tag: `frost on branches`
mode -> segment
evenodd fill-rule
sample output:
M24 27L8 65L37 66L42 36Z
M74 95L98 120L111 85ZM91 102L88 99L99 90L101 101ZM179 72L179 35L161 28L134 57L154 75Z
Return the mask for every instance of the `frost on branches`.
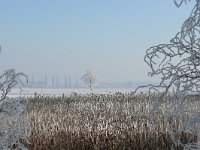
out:
M92 71L93 70L90 70L86 71L86 73L82 76L81 80L86 84L89 85L91 91L93 88L97 83L99 79L99 78L96 72Z
M16 73L14 69L10 69L0 76L0 91L1 95L0 102L0 149L28 149L28 145L29 141L28 140L30 133L29 127L28 118L26 110L26 101L21 99L22 98L16 99L18 98L12 99L8 98L7 95L11 90L14 87L18 86L23 83L22 78L23 76L27 81L27 77L25 74L21 73Z
M149 94L153 92L161 92L158 96L154 105L150 118L150 120L155 128L159 118L157 117L158 115L166 118L165 126L166 130L171 137L174 143L174 146L180 146L184 149L200 149L200 0L196 0L195 5L188 19L186 19L181 28L181 31L176 34L174 38L172 38L169 44L161 44L150 48L146 51L145 60L152 72L149 72L149 76L154 77L161 77L160 83L157 85L149 85L143 87L149 87ZM185 2L190 0L174 0L177 7L181 6ZM183 136L188 140L183 142L183 139L180 139L181 135L185 135ZM140 86L136 91L140 88Z
M0 119L0 149L28 149L30 132L28 118L26 111L25 104L26 102L21 99L22 98L16 99L12 99L6 98L4 102L1 106Z

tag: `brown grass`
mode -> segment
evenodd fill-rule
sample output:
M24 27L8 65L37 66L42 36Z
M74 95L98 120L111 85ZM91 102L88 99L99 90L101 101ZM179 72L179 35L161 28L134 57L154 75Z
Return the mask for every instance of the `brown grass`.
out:
M117 93L113 95L105 95L101 94L97 95L93 94L85 95L72 95L68 97L37 97L31 98L28 107L32 131L30 149L33 150L104 150L166 150L171 149L172 145L174 145L171 139L165 130L165 119L161 117L159 119L159 125L155 127L152 127L149 122L149 114L152 107L152 101L149 100L145 94L141 94L135 95ZM181 132L177 136L181 142L186 143L190 134ZM182 149L181 145L174 148L177 149ZM155 99L156 95L152 95L151 99ZM195 141L196 137L193 137L193 141Z

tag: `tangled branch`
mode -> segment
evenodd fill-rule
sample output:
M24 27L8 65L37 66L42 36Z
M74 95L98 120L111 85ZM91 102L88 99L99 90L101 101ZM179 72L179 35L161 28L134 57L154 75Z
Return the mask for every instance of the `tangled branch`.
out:
M18 84L23 84L22 79L21 77L25 77L27 83L28 81L28 76L21 72L20 73L16 73L14 69L10 69L10 70L5 71L5 73L0 76L0 88L1 94L0 103L5 99L7 95L11 90L14 87Z
M0 77L0 129L0 149L12 149L15 147L21 149L28 149L24 145L20 140L23 139L27 144L28 142L28 138L30 134L29 131L29 125L27 117L27 113L26 111L25 104L23 104L22 99L11 99L7 97L7 95L11 90L13 88L21 85L25 82L23 82L24 77L27 83L28 81L28 76L21 72L17 73L14 69L10 69L4 72ZM1 52L1 48L0 46L0 50Z
M181 31L176 34L174 38L171 39L169 44L161 44L147 49L146 54L144 60L150 68L151 71L148 73L150 77L160 77L160 82L158 85L154 85L142 86L149 88L149 95L152 91L161 92L156 100L155 104L150 117L153 124L156 126L157 120L155 113L159 113L168 119L172 120L171 123L166 124L166 128L169 134L176 145L180 145L184 147L184 149L189 149L193 148L200 149L200 104L199 100L200 96L200 0L196 0L196 3L188 19L186 19L181 28ZM185 132L190 135L188 135L188 143L183 143L176 137L177 133ZM184 2L191 1L189 0L174 0L175 6L180 7ZM141 88L140 86L136 91Z

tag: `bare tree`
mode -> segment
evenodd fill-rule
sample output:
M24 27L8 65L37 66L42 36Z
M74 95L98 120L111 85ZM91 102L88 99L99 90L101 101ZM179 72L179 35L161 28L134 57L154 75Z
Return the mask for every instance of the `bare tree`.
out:
M0 77L0 95L1 93L0 102L0 149L8 149L10 146L10 149L12 149L14 145L16 148L23 149L28 149L24 145L20 140L22 140L26 143L28 143L28 137L30 133L26 132L29 130L29 126L27 114L24 102L20 98L12 99L7 97L7 95L11 90L12 88L17 86L18 85L20 89L20 84L23 84L23 77L28 83L28 76L23 73L22 72L18 73L13 69L11 69L4 72Z
M91 91L95 85L96 85L98 80L99 80L99 78L96 72L91 70L87 70L85 74L82 76L81 81L82 79L84 83L88 85L89 85L90 89Z
M153 92L159 92L158 97L155 101L155 104L151 114L150 120L152 124L156 126L157 120L158 120L157 115L166 117L172 119L171 123L166 124L166 128L168 132L175 144L181 146L185 149L193 149L191 148L200 149L200 101L199 103L200 95L200 0L195 0L196 2L194 7L188 19L186 19L181 28L181 31L176 34L174 38L171 39L169 44L161 44L147 49L146 54L143 60L147 63L151 70L148 74L151 77L155 77L160 78L160 83L157 85L152 85L142 86L149 88L149 95ZM188 143L183 143L181 142L177 135L183 132L188 134ZM184 2L191 1L189 0L174 0L175 6L180 7ZM179 119L179 126L175 127L177 119ZM191 107L191 99L195 99L195 103L193 100L193 107ZM193 140L196 135L197 137L197 143ZM136 91L141 88L140 86Z
M21 77L25 77L26 78L26 82L28 82L28 78L27 75L23 74L25 73L19 72L21 73L15 73L17 72L13 69L9 69L11 70L4 71L6 72L0 76L0 90L1 92L0 105L6 97L9 92L10 92L12 88L16 86L18 84L23 84Z
M16 73L17 72L13 69L8 69L10 70L5 71L5 73L3 73L0 77L0 91L1 95L0 100L0 107L1 105L1 104L6 97L9 92L10 92L12 88L16 86L18 84L23 84L22 79L22 77L25 77L27 83L28 81L28 76L23 73L24 72ZM1 51L1 45L0 47L0 53Z

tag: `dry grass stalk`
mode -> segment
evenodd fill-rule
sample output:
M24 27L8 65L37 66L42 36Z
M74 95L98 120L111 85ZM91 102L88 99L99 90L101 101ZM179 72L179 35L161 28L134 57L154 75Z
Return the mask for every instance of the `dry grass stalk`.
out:
M93 94L87 95L74 95L67 97L37 97L31 98L28 107L32 131L31 138L31 144L29 149L34 150L46 149L47 150L60 150L64 149L69 150L106 150L142 150L150 150L171 149L173 143L166 131L165 123L168 122L174 123L175 127L178 128L181 126L181 122L173 118L164 118L161 116L157 116L159 125L153 128L149 122L149 114L153 104L153 100L157 95L153 95L147 99L147 95L143 93L136 96L129 94L116 93L115 95L105 95L101 94L97 95ZM186 143L188 138L192 136L192 140L195 141L197 137L182 132L177 134L177 138ZM179 145L174 149L182 149Z

